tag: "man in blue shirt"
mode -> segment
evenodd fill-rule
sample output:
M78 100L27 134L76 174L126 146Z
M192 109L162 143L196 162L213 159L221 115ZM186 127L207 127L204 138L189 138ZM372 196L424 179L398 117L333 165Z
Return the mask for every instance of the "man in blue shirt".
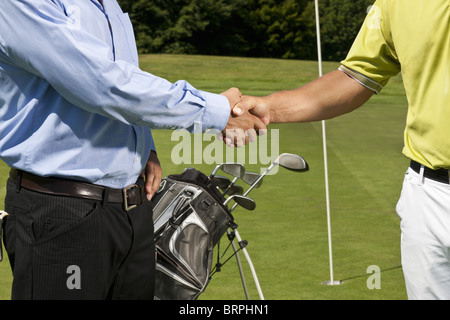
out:
M8 182L5 210L10 214L4 221L5 242L14 275L12 299L91 299L120 298L125 299L152 298L154 261L153 226L148 200L159 185L162 175L150 128L182 128L192 131L199 127L204 131L214 129L223 132L244 132L249 129L264 129L264 124L257 118L247 113L244 117L230 117L230 110L240 99L239 90L233 88L220 95L197 90L184 80L172 83L139 69L137 52L131 22L115 0L16 0L0 2L0 158L12 168ZM228 143L239 143L245 136L237 134L224 140Z

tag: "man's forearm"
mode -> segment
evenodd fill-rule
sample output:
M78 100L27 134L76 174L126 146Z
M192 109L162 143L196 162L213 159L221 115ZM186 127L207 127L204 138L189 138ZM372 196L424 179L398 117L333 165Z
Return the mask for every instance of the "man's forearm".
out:
M375 93L371 90L366 88L348 76L342 71L337 70L327 74L320 78L294 90L276 92L270 95L265 98L268 104L270 111L270 122L274 123L293 122L307 122L324 120L336 117L352 111L361 106Z

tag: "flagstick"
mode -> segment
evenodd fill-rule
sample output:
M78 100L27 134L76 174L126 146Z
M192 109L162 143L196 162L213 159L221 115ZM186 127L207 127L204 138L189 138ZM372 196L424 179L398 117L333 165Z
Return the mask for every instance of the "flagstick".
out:
M323 282L323 284L330 285L336 285L341 284L341 281L334 281L333 262L332 245L331 228L330 205L328 174L327 146L326 137L326 125L325 121L322 121L323 146L324 156L325 178L326 201L328 232L329 253L330 273L330 280ZM318 0L315 0L316 27L317 39L318 55L319 73L319 77L323 76L322 63L321 43L320 28L320 21Z

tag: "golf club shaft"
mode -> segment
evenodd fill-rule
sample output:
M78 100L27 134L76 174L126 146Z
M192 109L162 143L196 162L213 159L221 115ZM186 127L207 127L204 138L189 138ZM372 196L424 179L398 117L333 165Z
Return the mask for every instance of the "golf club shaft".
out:
M277 162L275 160L265 171L250 187L244 194L244 196L246 196L250 193L249 192L253 190L254 188L268 172L270 172ZM230 210L230 212L232 212L238 204L235 204Z
M223 193L225 196L227 193L232 187L236 182L237 181L239 177L234 177L234 178L228 186Z

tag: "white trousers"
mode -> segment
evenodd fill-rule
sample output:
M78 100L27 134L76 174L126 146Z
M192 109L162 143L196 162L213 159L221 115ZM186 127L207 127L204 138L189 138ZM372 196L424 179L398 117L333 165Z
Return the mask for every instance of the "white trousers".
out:
M402 265L405 278L408 300L450 300L450 185L434 181L426 178L409 168L406 174L400 199L397 205L397 210L401 223L401 239Z

